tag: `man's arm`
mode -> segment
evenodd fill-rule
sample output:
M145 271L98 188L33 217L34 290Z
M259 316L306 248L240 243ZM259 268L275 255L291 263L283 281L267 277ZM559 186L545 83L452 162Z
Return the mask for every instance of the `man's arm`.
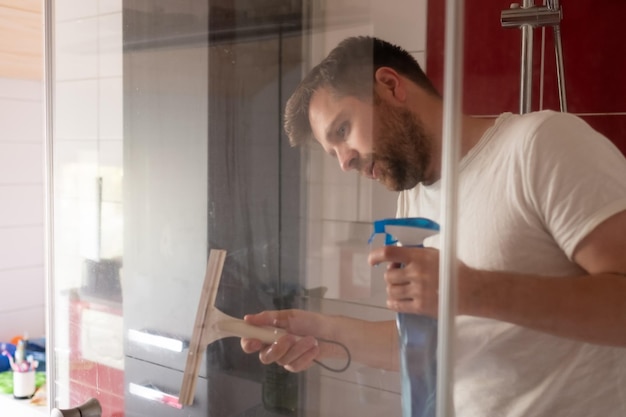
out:
M398 370L398 339L395 323L391 321L374 322L341 316L330 316L302 310L283 310L279 311L266 311L253 315L248 315L244 318L248 323L259 326L273 326L285 329L289 334L280 338L277 342L268 346L255 339L243 338L241 342L242 349L248 353L258 352L261 362L267 364L276 362L292 372L302 371L313 365L313 360L323 361L327 359L347 360L346 351L335 342L341 343L348 349L352 360L372 367L393 370Z
M579 243L572 258L589 274L574 277L570 276L558 277L475 270L459 262L458 289L458 314L500 320L563 337L604 345L626 346L626 211L622 211L603 222ZM394 311L435 316L438 309L439 251L429 248L407 248L392 246L386 246L372 250L369 257L370 264L391 263L385 275L388 296L387 306ZM403 264L404 268L396 268L397 264Z
M578 277L547 277L469 270L459 277L459 313L501 320L560 336L598 344L626 346L626 211L622 211L603 222L579 243L573 255L574 261L589 273Z

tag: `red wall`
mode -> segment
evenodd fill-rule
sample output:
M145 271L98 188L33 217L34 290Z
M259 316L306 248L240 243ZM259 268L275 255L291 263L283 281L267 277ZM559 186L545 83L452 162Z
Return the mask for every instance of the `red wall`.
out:
M563 11L561 30L568 111L580 115L599 131L608 136L626 155L626 21L626 0L579 0L573 1L563 0L561 4ZM520 55L521 31L517 29L503 29L500 23L500 14L503 9L507 9L512 1L492 0L466 1L464 76L464 112L474 115L496 115L505 111L519 112ZM445 2L441 0L428 1L427 58L427 72L438 88L442 90ZM543 108L559 110L559 103L552 28L546 28ZM539 98L541 43L541 28L534 30L533 110L539 110ZM535 4L542 4L541 0L536 0Z

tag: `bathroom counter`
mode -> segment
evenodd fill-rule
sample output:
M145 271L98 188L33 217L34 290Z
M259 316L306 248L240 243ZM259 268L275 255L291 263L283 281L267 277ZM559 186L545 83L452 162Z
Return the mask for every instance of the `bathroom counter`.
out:
M48 410L48 406L30 404L30 400L15 400L11 394L0 393L0 410L2 410L2 416L38 417L49 416Z

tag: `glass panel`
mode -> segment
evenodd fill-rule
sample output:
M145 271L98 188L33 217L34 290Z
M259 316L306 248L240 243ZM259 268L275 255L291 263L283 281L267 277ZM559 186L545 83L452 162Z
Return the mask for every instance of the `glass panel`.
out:
M62 408L76 407L93 397L99 400L106 416L124 415L124 310L121 285L124 259L123 166L123 87L122 6L120 2L90 1L52 1L53 31L54 40L53 119L52 155L53 177L53 260L50 328L53 361L50 406Z
M438 252L404 247L374 256L405 268L370 267L367 256L386 243L380 235L370 244L374 220L418 216L442 223L438 159L441 155L442 103L426 82L417 85L398 69L371 77L371 57L365 55L363 96L335 95L305 118L322 144L292 148L283 126L287 102L305 75L346 37L369 34L401 46L425 70L437 91L443 91L444 3L421 0L264 1L62 0L52 2L54 43L53 166L53 223L52 406L70 408L97 397L106 416L433 416L433 412L406 411L411 399L427 404L434 388L437 290L432 286L429 306L405 303L411 314L398 316L386 303L414 287L398 284L389 296L384 275L407 277L419 262L410 257ZM599 209L606 217L586 216L588 228L576 222L562 226L530 191L511 187L526 159L498 161L485 144L519 111L520 32L501 27L501 7L493 0L489 8L468 8L465 41L463 146L460 177L458 255L463 264L494 278L485 298L468 308L467 293L459 292L454 387L458 415L589 415L601 403L603 416L624 415L624 349L598 345L623 343L597 315L600 305L613 307L618 281L607 275L606 303L589 304L570 331L557 332L544 323L558 317L572 320L556 295L540 306L538 296L505 298L499 285L521 278L501 271L547 275L583 275L596 267L595 255L576 255L575 248L597 223L625 209L624 162L616 149L606 145L608 190ZM591 87L586 95L572 87L569 108L624 149L620 83L613 79L604 102ZM263 347L261 359L247 334L224 330L225 320L267 311L290 310L248 318L248 322L285 328L293 335ZM211 292L204 288L210 252L217 249L227 251L213 307L205 320L202 313ZM607 64L597 71L572 69L575 39L564 32L565 73L577 87L591 85L588 73L616 76ZM533 108L558 108L558 101L546 91L556 85L557 70L533 83ZM417 139L432 141L431 164L420 174L411 169L424 161L405 163ZM550 168L568 146L563 144L551 157L532 166L539 192L552 175ZM415 318L426 316L428 334L404 349L403 336ZM389 181L405 172L426 183L400 195ZM555 69L547 50L541 50L537 28L534 68ZM585 205L574 185L558 207ZM587 317L597 318L590 328L606 330L603 334L575 332ZM588 169L586 179L597 177L594 158L573 159ZM622 263L603 260L597 268L626 274ZM192 405L179 398L186 381L192 383ZM423 239L410 232L402 245L417 246ZM621 232L605 239L618 243L603 253L625 244ZM426 247L440 248L440 235L424 241ZM526 306L553 307L547 317ZM466 285L473 275L461 267L459 277ZM369 90L373 79L380 101L370 99ZM272 327L264 335L271 339L284 334ZM403 351L411 374L402 378ZM430 271L438 271L437 256L431 257ZM581 6L571 5L571 15L583 14ZM366 175L341 172L358 168ZM367 159L384 153L390 159ZM615 307L606 316L620 317ZM199 345L200 359L192 354Z
M300 308L374 318L393 317L380 304L384 288L364 264L373 214L394 212L385 190L355 177L346 178L317 150L291 150L282 128L283 105L311 63L325 55L343 35L373 30L369 4L314 4L282 0L261 6L252 2L162 2L130 0L122 2L54 2L54 115L53 160L54 248L53 261L54 407L73 408L93 397L100 399L105 416L190 413L194 415L318 415L344 414L346 409L370 409L374 415L386 404L398 410L398 375L356 364L342 375L318 366L306 373L291 373L276 364L262 365L257 356L243 353L238 338L222 338L209 344L202 356L193 404L180 411L176 402L182 383L210 248L228 251L215 306L223 313L238 318L269 309Z

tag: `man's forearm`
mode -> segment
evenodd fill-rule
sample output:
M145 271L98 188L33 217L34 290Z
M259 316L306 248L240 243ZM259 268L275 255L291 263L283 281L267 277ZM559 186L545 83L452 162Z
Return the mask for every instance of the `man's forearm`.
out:
M372 367L395 371L399 369L398 360L398 336L394 321L385 321L375 322L351 318L343 316L332 316L329 329L329 339L335 340L345 345L349 350L353 361ZM343 351L335 348L332 356L340 357Z
M496 272L472 271L460 281L459 292L460 296L459 313L505 321L559 336L604 345L626 346L626 277L620 274L599 274L576 277L547 277Z

